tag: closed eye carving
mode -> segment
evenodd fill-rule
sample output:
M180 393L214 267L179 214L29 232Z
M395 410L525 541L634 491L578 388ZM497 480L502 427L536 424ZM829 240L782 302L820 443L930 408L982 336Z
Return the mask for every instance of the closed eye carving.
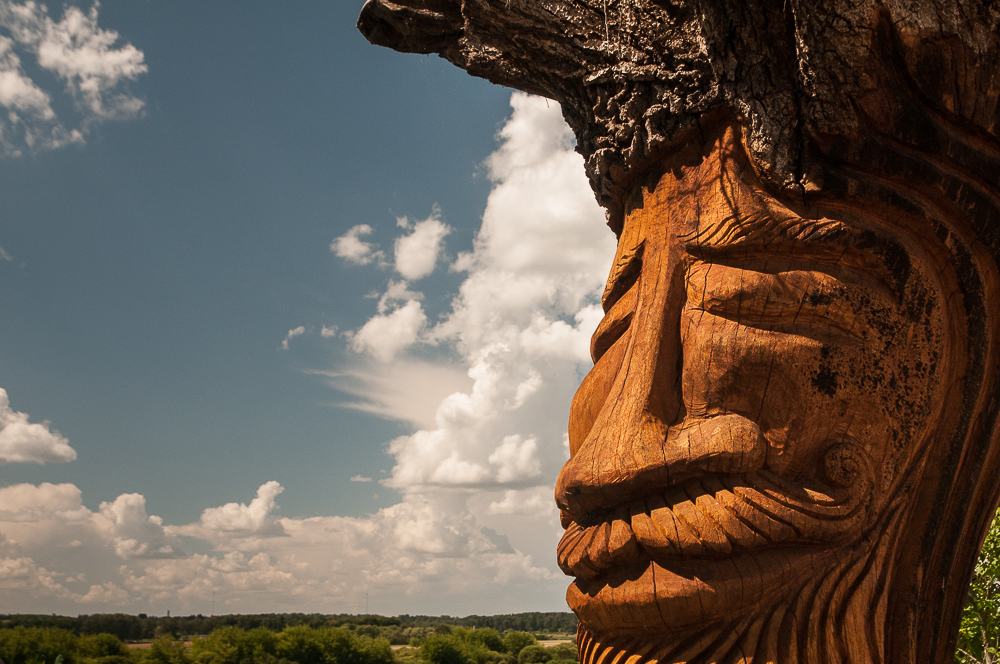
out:
M607 314L618 300L634 286L640 274L642 265L642 257L645 244L643 240L635 248L625 252L616 262L609 277L602 299L602 307Z
M881 298L866 294L864 289L844 283L824 273L808 271L793 271L770 274L715 265L702 264L693 267L688 282L688 301L691 308L739 323L747 327L851 345L859 343L865 336L868 326L865 310L881 306Z
M606 314L592 337L591 354L595 364L630 327L636 306L637 296L636 284L641 272L644 243L640 243L635 248L624 253L618 260L612 270L602 300L602 305Z

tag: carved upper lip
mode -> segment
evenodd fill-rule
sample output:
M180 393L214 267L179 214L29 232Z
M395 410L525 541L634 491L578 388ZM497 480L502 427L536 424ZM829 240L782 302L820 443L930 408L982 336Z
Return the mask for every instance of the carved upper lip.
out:
M789 483L764 470L740 475L706 476L650 495L604 513L603 517L585 522L571 521L558 547L558 563L566 574L586 579L595 579L618 567L644 561L692 558L720 558L749 553L777 546L835 541L854 531L864 516L868 492L816 486L811 488Z
M364 36L373 44L388 47L398 51L423 54L440 53L455 45L463 34L463 24L460 3L455 0L367 0L361 11L357 26Z

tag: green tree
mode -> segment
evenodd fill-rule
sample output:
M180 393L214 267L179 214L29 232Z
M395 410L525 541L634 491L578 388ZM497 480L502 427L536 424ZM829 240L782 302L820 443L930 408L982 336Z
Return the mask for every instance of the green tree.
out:
M566 660L573 661L577 661L578 659L577 647L573 644L567 643L562 643L546 648L553 661L561 661Z
M998 512L991 524L976 564L963 612L957 645L956 660L957 664L995 664L1000 661L1000 512Z
M502 652L505 650L503 641L498 632L491 628L483 628L481 629L463 629L464 640L467 642L478 643L493 652Z
M520 653L522 649L528 646L537 645L537 639L531 634L526 632L516 631L512 631L505 634L503 641L505 650L511 655L516 658Z
M528 645L521 649L517 660L518 664L544 664L552 659L552 655L543 646L537 645Z
M61 664L78 664L78 637L68 630L48 627L16 627L12 629L0 630L0 658L7 664L55 664L57 658L61 657Z
M149 649L142 653L140 657L143 664L192 664L192 660L189 653L189 650L183 643L174 641L170 636L164 635L159 637L154 641Z
M424 639L420 649L420 659L431 664L470 664L461 646L461 641L456 636L439 634Z
M327 661L323 643L320 637L320 631L303 626L287 627L278 637L277 652L279 657L289 660L298 664L325 664Z
M117 637L112 634L106 633L82 635L78 641L78 651L81 656L87 658L101 658L117 656L122 656L127 657L129 654L127 646Z

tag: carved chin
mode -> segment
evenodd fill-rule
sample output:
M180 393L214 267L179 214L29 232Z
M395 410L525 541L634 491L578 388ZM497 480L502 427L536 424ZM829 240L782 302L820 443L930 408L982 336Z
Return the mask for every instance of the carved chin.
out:
M753 612L754 608L772 604L774 596L794 592L809 578L836 560L836 553L827 548L808 548L770 550L764 555L747 555L707 561L674 561L667 566L653 561L614 571L599 579L577 579L568 589L567 602L586 628L595 635L657 632L671 634L702 628L724 617L730 619Z

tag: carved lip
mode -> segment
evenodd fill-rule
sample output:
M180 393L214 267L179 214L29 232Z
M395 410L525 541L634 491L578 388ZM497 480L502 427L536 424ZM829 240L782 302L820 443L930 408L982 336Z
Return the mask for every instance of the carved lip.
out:
M857 530L866 510L869 491L796 486L765 470L737 475L711 475L695 479L580 521L571 521L558 547L558 565L568 575L587 580L596 580L617 569L642 563L656 562L666 566L682 561L703 562L796 544L827 543L840 540Z
M357 26L370 43L403 52L426 54L442 52L455 45L463 35L463 23L460 3L455 0L367 0L360 13Z

